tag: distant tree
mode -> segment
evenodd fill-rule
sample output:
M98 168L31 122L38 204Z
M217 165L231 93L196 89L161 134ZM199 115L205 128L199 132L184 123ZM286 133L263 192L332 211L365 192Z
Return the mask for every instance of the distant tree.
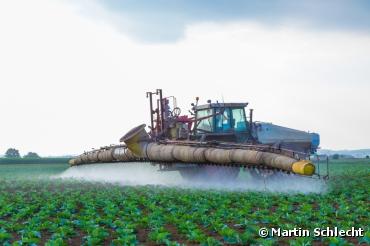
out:
M7 158L20 158L20 155L19 150L18 150L14 148L10 148L6 151L5 156Z
M33 152L28 152L27 154L22 157L27 158L40 158L40 157L37 153Z
M339 154L335 154L331 157L336 160L339 159L340 155L339 157Z
M367 156L364 158L369 159L370 158L369 155L365 155Z

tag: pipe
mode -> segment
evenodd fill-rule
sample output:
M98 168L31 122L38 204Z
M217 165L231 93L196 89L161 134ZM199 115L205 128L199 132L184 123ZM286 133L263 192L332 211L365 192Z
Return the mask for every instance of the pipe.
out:
M152 92L148 92L147 91L146 96L149 97L150 107L150 117L151 127L151 131L154 131L153 113L153 106L152 97L153 93Z
M202 163L231 164L237 164L245 166L254 165L260 165L292 172L298 174L312 176L315 170L315 166L308 160L301 160L275 153L245 149L226 149L214 147L208 148L187 146L175 144L163 144L152 142L151 143L148 135L144 130L145 125L140 125L127 133L121 140L125 142L129 150L140 157L152 161L156 161L173 162L178 161L190 163Z
M98 153L98 158L100 162L112 162L114 160L113 157L114 148L108 148L106 149L100 150Z
M249 127L250 135L253 139L253 109L250 109L249 116Z
M157 89L157 91L155 92L159 93L160 109L159 107L160 113L160 115L161 129L162 134L165 128L164 127L165 120L164 117L164 109L163 100L162 89Z
M257 150L240 148L235 145L233 149L228 149L220 147L206 147L190 146L179 143L162 143L152 142L148 134L145 130L145 124L134 128L121 138L121 141L125 142L126 146L115 146L82 154L74 159L70 161L71 166L86 163L120 161L122 162L148 160L148 161L163 162L203 163L212 163L226 165L240 165L245 167L250 166L264 166L292 172L297 174L310 176L314 174L315 170L315 166L308 160L301 160L280 154Z
M133 154L127 147L117 147L119 148L115 148L113 152L113 157L115 161L131 161L138 160L138 157Z

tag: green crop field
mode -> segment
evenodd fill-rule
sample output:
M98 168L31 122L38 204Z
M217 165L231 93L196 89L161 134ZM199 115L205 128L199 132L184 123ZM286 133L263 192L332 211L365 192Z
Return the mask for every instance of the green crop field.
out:
M0 164L67 164L68 162L71 158L61 157L52 157L32 158L6 158L2 157L1 159L0 157Z
M155 186L122 186L111 184L53 178L69 167L65 164L24 164L0 165L0 244L11 245L154 245L292 245L351 245L361 244L368 245L370 241L369 221L370 203L370 163L366 160L340 160L330 166L331 178L328 182L328 192L321 194L294 194L270 192L203 190ZM365 237L300 237L272 237L262 238L257 234L262 227L287 229L300 228L311 230L315 228L337 227L341 229L361 228L365 230Z

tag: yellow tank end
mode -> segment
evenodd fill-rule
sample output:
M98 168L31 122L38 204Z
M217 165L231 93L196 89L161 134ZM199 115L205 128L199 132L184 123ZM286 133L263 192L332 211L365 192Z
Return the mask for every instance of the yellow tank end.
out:
M310 161L306 160L302 160L295 162L292 166L292 170L294 173L304 175L311 176L313 175L315 171L315 167Z

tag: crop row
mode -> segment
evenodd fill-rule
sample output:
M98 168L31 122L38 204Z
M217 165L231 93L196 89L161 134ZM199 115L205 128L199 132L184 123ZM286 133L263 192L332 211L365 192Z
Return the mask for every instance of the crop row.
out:
M330 191L325 194L276 194L270 193L210 191L168 188L153 186L127 187L81 182L68 182L60 180L47 181L5 180L0 181L0 242L5 244L24 245L40 244L55 245L83 244L90 245L112 244L117 245L155 244L178 245L182 244L207 245L236 244L284 244L299 245L331 240L334 245L346 244L369 240L369 176L365 172L355 178L349 178L343 182L343 176L333 180ZM289 229L297 227L311 229L326 226L344 229L363 227L367 232L367 236L361 239L349 238L330 238L326 239L309 237L300 239L259 238L258 229L262 227L277 227Z

